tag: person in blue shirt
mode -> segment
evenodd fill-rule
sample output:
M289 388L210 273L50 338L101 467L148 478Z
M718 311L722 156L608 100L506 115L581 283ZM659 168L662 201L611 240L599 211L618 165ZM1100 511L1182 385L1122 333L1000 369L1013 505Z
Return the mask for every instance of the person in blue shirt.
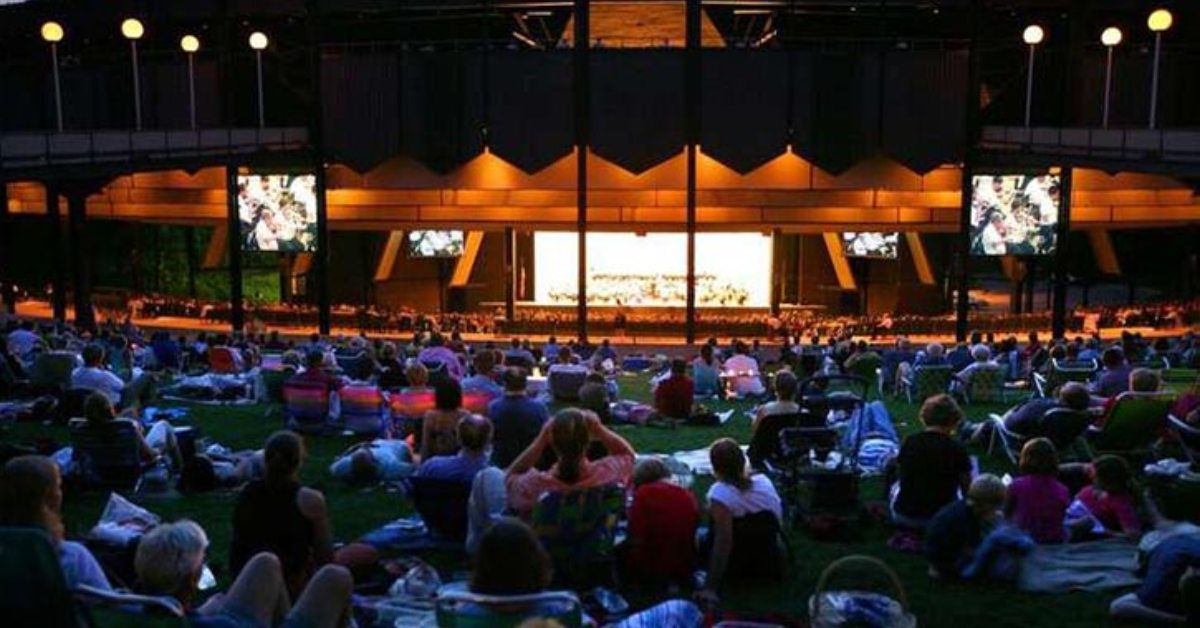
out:
M594 364L598 367L604 360L611 360L616 365L618 357L617 352L612 347L608 339L604 339L601 344L601 345L595 352L592 357Z
M545 422L549 420L548 410L544 404L528 396L526 392L527 377L523 369L513 367L506 370L503 377L504 395L489 404L488 414L493 426L493 450L491 458L493 463L500 468L506 468L536 439Z
M551 361L556 359L559 354L559 349L560 349L555 336L550 336L544 346L543 344L542 351L543 361Z
M463 379L461 385L464 393L474 391L496 396L503 394L503 388L495 381L495 352L490 350L480 350L474 355L472 363L474 373L470 376Z
M417 470L415 477L420 478L467 482L471 482L477 473L489 465L487 449L492 439L492 424L487 418L476 415L468 415L459 420L457 428L457 437L461 448L456 454L449 456L434 456L423 462Z
M1143 583L1136 592L1126 594L1114 600L1110 607L1110 615L1115 619L1132 622L1154 622L1195 625L1200 613L1200 577L1197 573L1200 568L1200 535L1182 534L1165 539L1150 553Z

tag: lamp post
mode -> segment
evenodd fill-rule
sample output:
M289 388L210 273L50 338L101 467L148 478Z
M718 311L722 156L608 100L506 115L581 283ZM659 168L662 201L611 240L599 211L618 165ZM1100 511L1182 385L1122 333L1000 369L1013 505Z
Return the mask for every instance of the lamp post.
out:
M122 22L120 29L123 36L130 41L133 85L134 93L135 130L142 131L142 126L140 87L138 65L137 42L144 34L144 28L141 22L135 18L128 18Z
M264 103L263 81L262 64L262 50L268 46L269 42L267 37L264 33L256 31L250 35L249 40L250 47L255 50L256 58L258 98L258 105L259 129L265 128Z
M188 76L190 115L190 127L192 131L197 131L196 109L194 71L194 56L200 46L198 38L192 35L186 35L181 38L180 43L181 49L187 54L188 68Z
M48 21L41 26L40 33L43 40L49 43L52 57L52 70L54 86L55 106L57 129L60 133L64 130L63 121L60 79L59 74L59 65L57 53L57 43L63 39L64 31L61 25L53 21Z
M1108 128L1109 119L1113 55L1114 49L1122 40L1122 33L1118 27L1107 27L1101 34L1101 43L1107 48L1102 124L1102 128Z
M1023 33L1023 41L1029 46L1028 61L1028 69L1024 123L1026 128L1030 128L1031 107L1033 84L1035 53L1036 46L1044 40L1044 30L1038 25L1034 24L1027 27Z
M1159 70L1162 33L1169 29L1173 22L1173 15L1166 9L1159 9L1152 12L1148 18L1147 23L1151 31L1155 33L1155 43L1152 74L1150 101L1149 129L1156 129L1156 122Z

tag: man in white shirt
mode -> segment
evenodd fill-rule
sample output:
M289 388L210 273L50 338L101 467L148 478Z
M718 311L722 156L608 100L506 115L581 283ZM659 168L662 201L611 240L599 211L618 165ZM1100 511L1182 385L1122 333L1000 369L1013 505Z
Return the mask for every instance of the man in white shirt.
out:
M1003 219L999 213L993 213L988 224L984 229L980 237L980 244L985 255L1005 255L1007 251L1007 247L1002 232Z
M72 388L92 390L103 393L116 406L120 404L125 386L125 382L120 378L102 366L104 359L104 349L96 344L90 344L83 351L84 366L78 368L72 373L71 382Z

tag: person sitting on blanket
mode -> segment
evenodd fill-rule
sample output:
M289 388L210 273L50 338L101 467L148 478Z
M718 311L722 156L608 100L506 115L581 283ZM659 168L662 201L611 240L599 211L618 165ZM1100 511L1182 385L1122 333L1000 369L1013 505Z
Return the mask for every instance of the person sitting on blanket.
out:
M487 453L492 437L492 425L488 418L467 414L458 419L456 430L456 440L461 447L455 454L434 456L423 460L415 475L419 478L471 482L477 473L490 464Z
M752 430L756 429L764 417L778 415L796 414L800 412L800 407L796 400L799 383L795 374L790 370L785 369L776 373L774 380L774 389L775 399L758 407L753 420Z
M520 596L536 594L547 590L551 583L551 560L533 530L519 519L503 517L484 533L472 561L472 568L468 586L472 593L493 596ZM606 628L697 628L703 625L704 618L700 610L692 603L684 600L670 600L629 616L615 624L609 624ZM531 618L559 615L565 611L551 601L529 609L527 616ZM485 617L490 613L486 607L472 605L461 611ZM589 618L584 618L584 625L597 625Z
M766 391L760 376L759 364L748 354L749 350L745 342L739 341L735 344L734 355L723 363L724 375L729 378L729 386L730 392L740 397L757 397L763 395Z
M193 606L197 595L209 542L204 530L192 521L183 520L157 526L143 537L137 547L134 565L140 583L147 594L172 596L183 605L190 625L200 628L227 628L231 626L269 626L319 628L347 625L351 612L350 601L353 585L351 574L340 566L326 566L318 571L292 604L279 558L267 552L256 554L237 571L237 576L226 592L215 595L198 607Z
M174 430L168 420L160 420L154 423L148 433L143 434L143 427L139 421L128 416L127 411L119 417L131 420L138 433L141 456L144 462L151 463L163 457L175 469L181 468L183 462ZM85 398L83 407L85 419L89 425L97 426L110 423L118 418L117 414L108 396L99 392L94 392Z
M611 485L627 486L631 477L636 452L624 438L605 427L594 413L574 408L566 408L557 412L552 420L548 421L534 440L507 470L506 480L509 508L524 518L528 518L541 495L547 492L564 492ZM533 468L549 447L557 455L557 463L546 472ZM597 441L608 454L597 460L588 460L587 454L590 443Z
M1022 475L1011 483L1005 511L1007 516L1017 527L1029 535L1039 544L1057 544L1067 541L1063 523L1066 512L1071 500L1069 490L1056 478L1059 469L1057 453L1052 442L1045 438L1034 438L1026 443L1021 451L1019 467Z
M416 468L411 450L405 441L393 439L376 439L371 441L357 443L342 454L330 465L329 472L331 476L355 486L362 486L380 482L388 482L401 480L411 475Z
M980 555L985 536L1002 520L1000 509L1006 500L1006 488L1000 478L991 474L983 474L972 482L964 500L956 500L941 508L929 522L923 540L923 553L930 564L929 573L934 579L956 580L985 574L978 573L977 562L988 558Z
M287 385L306 387L322 387L332 391L340 390L345 382L341 377L330 374L324 367L326 354L318 351L309 351L306 357L306 366L305 370L293 376L287 380Z
M1089 468L1093 483L1080 491L1069 508L1065 522L1073 540L1088 539L1099 537L1119 537L1137 539L1142 534L1142 522L1137 512L1132 489L1132 474L1127 462L1121 457L1114 455L1104 455L1095 459Z
M723 396L723 391L720 380L720 363L715 357L713 344L706 344L701 346L700 353L691 363L694 385L694 392L696 396Z
M692 492L671 481L671 473L660 458L648 458L637 463L633 475L633 500L629 512L628 538L623 553L623 568L627 578L650 586L689 585L697 563L695 536L700 514L696 499Z
M704 606L710 608L718 604L720 586L727 575L747 576L746 570L752 569L762 576L777 570L767 563L778 558L776 553L765 557L751 548L735 547L735 520L745 520L767 513L775 518L778 525L782 523L782 502L772 483L765 475L749 473L746 457L737 441L724 437L711 444L709 455L715 481L707 493L708 510L712 523L708 570L703 589L695 593L696 600Z
M957 499L959 492L965 493L970 485L972 466L969 455L963 445L951 435L964 416L956 401L946 394L939 394L925 400L919 414L925 430L906 438L897 457L895 474L899 477L893 488L894 496L891 506L893 523L905 528L920 529L943 507Z
M1179 535L1164 540L1150 553L1144 579L1137 591L1123 595L1114 600L1110 606L1110 617L1124 622L1175 624L1192 626L1200 625L1200 535Z
M694 395L694 385L692 380L687 374L687 362L680 358L674 358L670 364L670 376L659 384L655 391L655 410L659 417L671 420L685 420L691 415Z
M6 463L0 476L0 526L34 528L46 532L57 552L67 586L73 588L79 585L86 585L107 591L112 588L102 568L86 546L77 542L64 540L65 530L62 518L62 498L61 475L56 464L48 458L35 455L15 457Z

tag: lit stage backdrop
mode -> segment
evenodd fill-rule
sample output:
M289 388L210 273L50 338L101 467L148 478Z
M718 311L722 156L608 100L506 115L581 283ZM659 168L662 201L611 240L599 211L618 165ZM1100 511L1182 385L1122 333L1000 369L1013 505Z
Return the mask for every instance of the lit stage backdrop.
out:
M588 260L587 267L589 305L682 306L686 304L686 233L605 233L587 233ZM758 233L697 233L696 238L696 302L698 307L769 307L772 260L772 238ZM573 304L577 301L578 237L575 232L537 232L534 237L535 253L535 299L544 304Z

